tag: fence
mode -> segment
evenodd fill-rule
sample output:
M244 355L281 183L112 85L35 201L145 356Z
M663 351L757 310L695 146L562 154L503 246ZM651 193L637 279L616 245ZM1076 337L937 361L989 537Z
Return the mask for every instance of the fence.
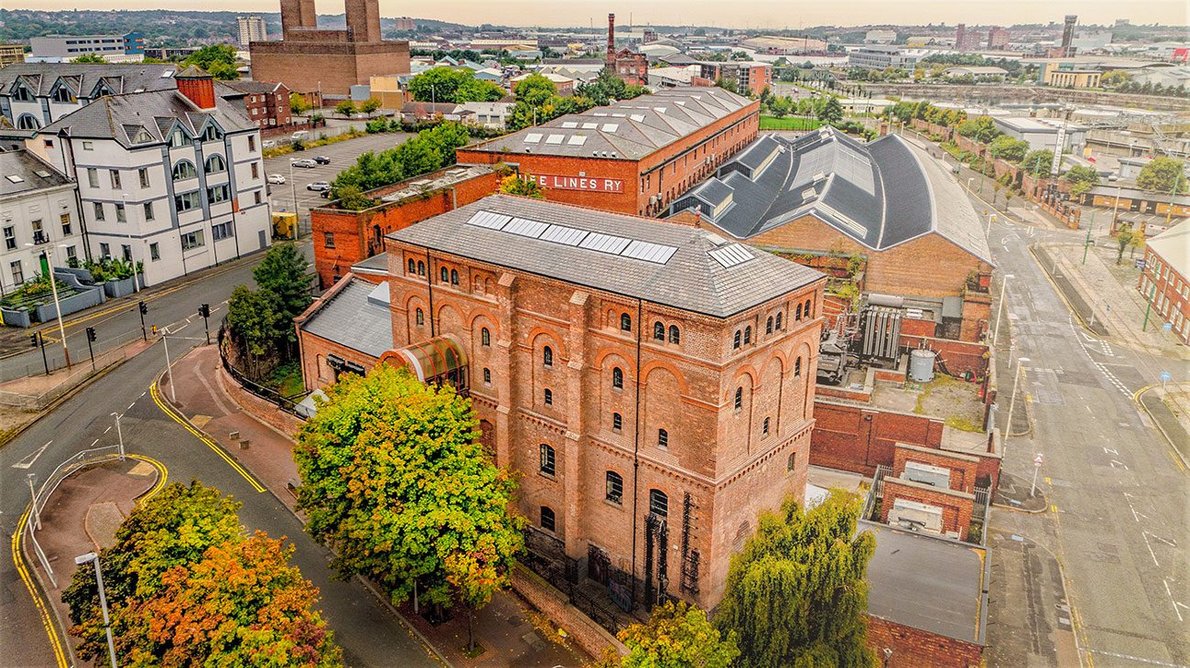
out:
M282 410L303 420L307 418L296 410L298 404L308 393L287 397L273 389L259 384L250 379L237 369L229 360L226 353L225 341L229 341L226 326L220 328L217 336L218 348L222 366L241 387L252 394L273 404Z
M880 508L880 501L883 495L883 478L891 472L891 468L885 465L877 465L873 479L872 486L866 499L861 518L879 522Z
M0 390L0 407L29 412L41 411L61 397L90 378L123 361L126 357L126 351L122 348L128 342L115 339L105 345L109 349L105 352L95 354L94 369L89 356L74 361L71 372L57 378L44 376L44 366L38 364L36 373L28 373L22 376L30 379L24 385L26 391L10 390ZM127 338L139 339L141 335L137 331L134 337ZM51 370L56 366L51 363ZM66 366L63 359L62 366Z
M65 360L61 353L61 344L57 341L58 329L55 323L52 327L48 327L41 331L48 337L45 342L46 354L44 361L40 350L31 346L24 352L0 359L0 383L33 376L45 375L47 365L51 373L66 367ZM120 349L132 342L142 338L142 334L139 328L110 338L106 338L92 344L98 366L100 357L116 349ZM90 370L90 360L84 331L68 332L68 339L72 360L72 367L80 367L84 365Z
M971 522L968 533L968 542L974 542L986 546L986 529L988 524L990 508L990 489L983 487L975 487L975 496Z

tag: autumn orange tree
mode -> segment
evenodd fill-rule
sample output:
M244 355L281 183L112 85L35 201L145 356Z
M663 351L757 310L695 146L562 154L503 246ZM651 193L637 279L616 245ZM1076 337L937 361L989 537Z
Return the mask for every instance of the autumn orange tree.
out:
M300 430L294 454L301 478L299 505L306 512L308 533L337 552L333 563L344 575L359 574L381 583L395 604L414 599L414 603L448 608L460 602L468 609L469 649L475 649L471 627L475 610L489 602L494 593L508 585L510 569L523 546L523 519L509 514L515 486L508 474L495 466L477 441L480 431L469 401L447 386L437 387L423 384L407 370L380 364L365 377L349 374L327 389L327 398Z
M287 563L290 552L261 534L246 540L237 513L240 504L214 489L193 481L190 485L175 483L140 503L117 530L114 544L99 553L117 656L130 663L184 665L282 665L323 666L340 664L340 650L333 643L324 621L309 607L317 599L317 590ZM78 653L84 659L102 663L108 653L94 570L89 567L78 568L63 595L73 625L69 632L79 638ZM204 590L203 604L210 615L195 626L199 613L185 608L177 590L181 582L199 589L209 574L221 567L222 588ZM202 627L214 619L216 610L222 615L219 629ZM166 651L179 660L165 660Z

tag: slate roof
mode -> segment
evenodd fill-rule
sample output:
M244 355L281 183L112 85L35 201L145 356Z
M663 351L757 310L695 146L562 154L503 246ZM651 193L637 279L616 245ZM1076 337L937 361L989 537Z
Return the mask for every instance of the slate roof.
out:
M881 524L860 521L860 529L872 530L876 538L876 549L866 571L869 583L868 614L907 626L932 632L943 636L980 644L984 643L985 627L982 621L982 608L988 604L982 592L984 583L986 551L981 547L892 528Z
M69 184L71 182L63 175L30 153L23 150L0 152L0 198Z
M735 244L705 230L665 223L649 219L512 196L494 195L388 235L389 239L482 262L723 319L779 297L823 278L819 272L764 252ZM507 229L493 229L468 222L486 211L491 217L512 216ZM742 250L746 259L728 267L715 256ZM658 255L668 259L659 263Z
M349 275L346 284L325 300L311 313L307 314L300 326L303 331L376 358L393 348L392 323L388 302L388 282L382 282L377 286Z
M750 239L809 213L872 250L884 250L930 233L937 233L989 264L992 258L977 215L959 185L936 161L899 137L891 135L863 144L830 127L792 140L774 135L764 135L730 161L719 167L717 174L680 197L671 205L671 213L697 207L704 219L738 239ZM726 191L730 193L731 203L722 209Z
M582 113L566 115L514 133L469 147L464 150L514 154L521 153L583 157L601 157L638 160L705 127L750 103L748 99L716 87L682 87L661 90L653 94L616 102L607 106L594 108Z
M242 108L217 97L217 108L210 110L201 110L185 96L174 90L103 96L40 130L40 134L56 134L63 132L74 138L114 139L125 147L140 146L164 142L176 122L193 136L200 132L208 120L213 120L226 132L232 132L258 129L257 125L248 119ZM134 141L143 129L146 141Z
M173 76L179 68L174 64L95 64L73 63L16 63L0 69L0 92L8 93L19 77L35 95L42 96L48 95L60 78L70 87L76 97L90 97L97 84L102 81L116 94L133 92L138 90L149 91L177 89Z

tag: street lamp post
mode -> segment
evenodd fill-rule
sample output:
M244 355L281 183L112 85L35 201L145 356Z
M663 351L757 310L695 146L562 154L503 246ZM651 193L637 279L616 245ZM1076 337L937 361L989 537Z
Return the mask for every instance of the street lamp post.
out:
M1002 280L1001 291L999 301L997 308L997 313L995 327L992 334L992 346L994 347L998 340L998 333L1001 327L1001 323L1006 293L1006 288L1008 281L1014 277L1012 274L1005 274Z
M169 376L171 396L171 401L176 405L176 392L168 347L168 334L163 332L162 336L167 364L166 370Z
M1016 371L1014 374L1013 387L1011 395L1005 431L1001 440L1002 446L1006 443L1008 438L1012 431L1012 422L1021 373L1026 363L1031 362L1030 358L1022 357L1018 359Z
M1117 175L1109 175L1109 181L1115 181L1117 186L1114 200L1111 227L1114 228L1118 212L1120 197L1122 190L1122 183Z
M988 221L985 230L985 237L990 237L990 228L994 219L998 216L994 213L988 213Z
M57 288L53 268L53 248L49 247L44 251L48 259L49 280L59 327L59 331L65 359L68 369L71 365L71 360L68 348ZM27 244L25 246L33 246L34 244Z
M966 188L967 190L969 195L973 195L971 184L975 177L968 177L966 184Z
M117 664L113 639L111 630L109 614L98 555L94 551L75 557L75 565L82 566L88 563L93 563L96 577L105 630L111 668L117 668Z
M120 420L122 416L118 413L114 412L110 414L115 418L115 424L117 431L119 456L122 462L125 458L125 448L122 436L122 429Z

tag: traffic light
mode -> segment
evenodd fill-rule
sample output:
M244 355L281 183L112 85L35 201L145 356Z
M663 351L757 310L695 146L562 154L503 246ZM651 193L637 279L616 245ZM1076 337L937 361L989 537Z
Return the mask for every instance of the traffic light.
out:
M143 315L148 313L148 309L147 304L143 301L139 301L138 305L140 313Z
M97 335L96 331L94 327L86 327L86 335L89 342L95 342L97 339Z
M35 348L38 347L39 343L38 335L39 334L35 333L30 336L31 346Z
M198 313L201 317L208 318L210 317L210 308L209 304L204 303L199 306Z

